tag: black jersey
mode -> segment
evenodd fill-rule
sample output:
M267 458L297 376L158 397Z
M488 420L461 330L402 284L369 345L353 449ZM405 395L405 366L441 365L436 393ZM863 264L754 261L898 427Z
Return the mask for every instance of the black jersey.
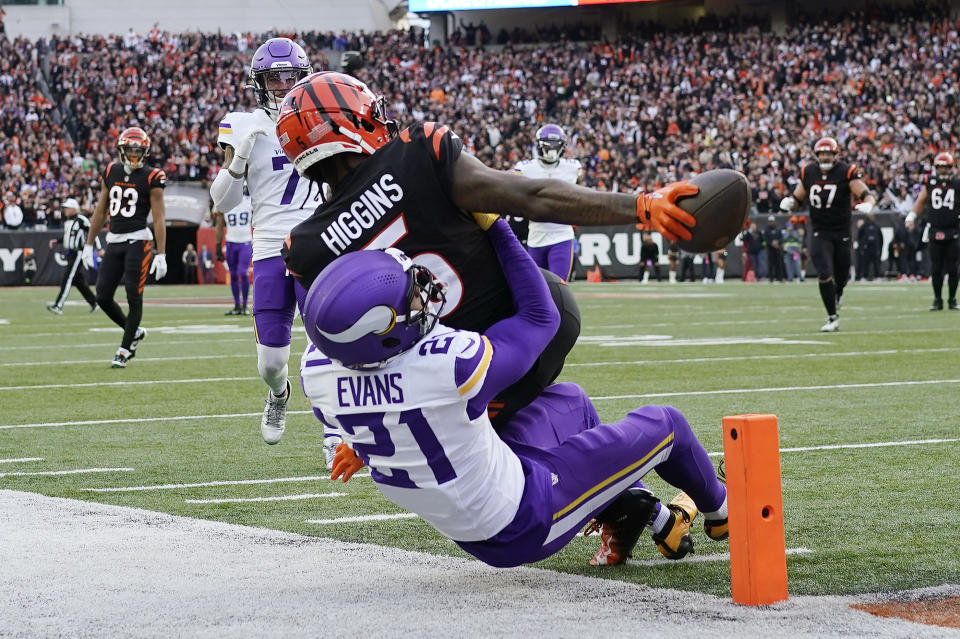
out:
M146 228L151 206L150 195L153 188L166 188L166 178L162 169L144 166L128 174L121 163L111 162L100 177L107 191L107 211L109 218L109 231L118 234L135 232Z
M481 331L514 312L511 294L495 252L485 232L478 227L471 215L455 205L450 198L453 167L462 150L462 141L448 127L424 122L405 130L367 159L340 185L334 198L319 207L313 215L293 228L282 251L288 269L307 289L324 267L340 255L353 250L396 247L430 270L445 284L446 298L442 321L453 328Z
M851 201L852 195L849 184L853 180L863 178L858 166L838 162L826 173L821 171L818 163L813 162L801 168L801 181L806 191L809 204L812 227L814 231L829 231L849 233L851 225Z
M960 226L960 203L957 199L960 195L960 178L951 178L944 180L934 175L926 177L924 183L927 193L927 197L923 214L924 218L934 229L949 230L957 230Z

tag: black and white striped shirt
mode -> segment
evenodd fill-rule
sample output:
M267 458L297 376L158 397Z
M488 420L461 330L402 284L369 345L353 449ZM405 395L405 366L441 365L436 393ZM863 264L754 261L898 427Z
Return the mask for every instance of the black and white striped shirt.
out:
M67 219L64 225L64 233L61 242L65 250L69 252L80 252L86 242L90 227L90 220L85 216L79 214L75 216Z

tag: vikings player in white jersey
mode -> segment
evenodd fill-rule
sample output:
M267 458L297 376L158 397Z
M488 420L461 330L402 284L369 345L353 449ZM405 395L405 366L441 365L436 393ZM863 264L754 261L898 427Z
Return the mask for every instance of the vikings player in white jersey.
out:
M395 249L350 252L332 261L313 282L304 303L304 324L312 343L301 360L301 384L318 418L344 435L331 476L348 478L358 466L354 453L370 466L372 479L386 498L415 513L470 554L493 566L514 566L543 559L566 545L591 518L601 530L602 547L592 563L612 565L626 560L655 509L657 499L637 483L650 470L687 492L706 517L705 532L715 540L727 537L726 488L715 478L709 457L680 412L670 406L646 406L633 411L618 423L601 424L592 403L579 386L567 382L550 386L530 404L516 413L498 435L487 416L487 402L526 371L555 332L560 318L540 271L502 219L490 226L489 238L505 270L511 273L509 284L517 312L480 333L452 329L436 323L444 304L443 287L430 272Z
M256 92L258 108L251 112L229 112L220 123L218 142L225 151L225 161L210 189L215 211L231 211L241 202L244 179L251 197L252 209L254 279L254 321L259 373L270 388L261 422L261 434L267 444L279 442L285 428L286 407L290 394L288 367L292 323L297 305L301 305L305 293L286 270L279 252L290 229L312 213L319 198L319 192L313 195L309 180L302 180L284 153L275 132L275 120L284 97L297 81L311 73L312 69L303 47L286 38L273 38L261 45L254 54L249 73L250 85Z
M225 262L229 274L231 290L235 304L233 309L224 315L248 315L248 297L250 285L248 270L252 259L252 225L252 205L250 195L245 193L239 205L225 213L215 212L216 256L218 261ZM223 246L224 234L226 241L225 256Z
M515 165L514 171L529 177L539 179L546 178L559 179L573 184L577 183L582 173L582 167L577 159L562 158L567 142L567 138L562 128L554 124L548 124L537 130L535 143L536 155L534 159L521 161ZM564 280L568 280L573 264L574 232L571 225L530 221L527 242L528 252L539 266L552 272Z

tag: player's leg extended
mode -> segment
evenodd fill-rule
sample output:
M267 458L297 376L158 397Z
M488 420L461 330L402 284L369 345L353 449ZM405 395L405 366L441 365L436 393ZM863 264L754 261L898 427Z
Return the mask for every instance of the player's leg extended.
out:
M949 309L958 311L957 298L958 281L960 281L960 239L955 238L949 243L945 261L945 266L948 282L948 293Z
M226 260L230 278L230 286L235 305L234 309L238 311L241 307L240 286L241 288L240 277L240 249L242 244L226 242Z
M829 318L836 316L836 288L834 280L834 246L831 240L818 233L814 233L811 244L811 256L818 274L820 295Z
M125 243L108 243L99 267L96 285L96 303L113 322L122 328L126 329L126 317L114 298L115 293L124 274L124 261L126 256Z
M932 240L929 244L929 254L931 265L931 276L930 278L934 294L934 306L930 306L933 311L935 306L940 306L937 310L942 309L942 289L945 272L945 265L947 253L947 243L941 240Z
M94 293L91 289L87 281L86 268L83 264L79 253L75 258L79 266L77 272L72 282L78 289L85 300L91 307L91 312L97 309L96 297Z
M297 301L293 278L287 274L282 258L278 256L254 262L254 326L257 345L258 373L270 388L261 423L261 434L266 442L272 444L278 442L285 428L285 415L290 393L290 385L287 378L292 324Z
M125 244L126 252L124 260L126 277L125 278L125 287L128 306L128 312L121 347L132 352L136 350L132 345L137 336L142 317L143 299L143 294L151 260L152 242L141 240Z
M838 237L834 239L833 248L834 261L833 268L836 290L836 299L840 300L842 296L849 279L850 268L852 261L852 246L849 238Z
M548 249L547 260L547 269L559 277L564 281L568 281L573 265L573 254L574 242L572 239L567 241L562 242L546 247Z
M516 383L503 391L490 405L489 414L494 427L498 429L502 428L516 411L530 403L541 391L552 383L560 374L566 356L575 344L580 331L580 313L572 293L569 288L560 278L546 270L541 269L555 304L560 312L561 322L556 334L527 374Z

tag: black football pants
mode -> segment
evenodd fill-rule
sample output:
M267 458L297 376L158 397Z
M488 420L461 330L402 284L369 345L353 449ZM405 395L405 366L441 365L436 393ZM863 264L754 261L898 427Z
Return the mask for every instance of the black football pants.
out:
M125 330L120 347L129 350L142 318L142 296L151 259L152 241L135 240L126 242L108 243L100 265L96 285L97 303L111 320ZM114 295L122 279L124 281L128 305L128 315L124 315L123 311L114 299Z

